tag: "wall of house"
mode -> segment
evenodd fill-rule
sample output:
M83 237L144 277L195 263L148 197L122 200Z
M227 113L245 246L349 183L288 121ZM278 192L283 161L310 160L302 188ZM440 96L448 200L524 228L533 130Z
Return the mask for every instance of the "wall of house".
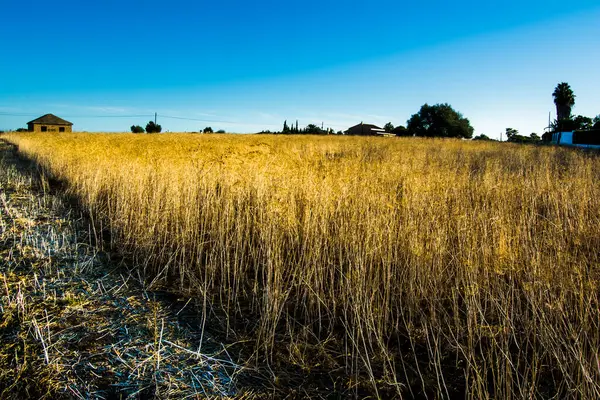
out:
M56 133L61 132L61 128L63 128L65 133L73 132L72 131L72 126L68 125L67 126L63 125L58 125L38 124L30 124L34 126L28 126L29 131L34 132L56 132ZM47 127L45 131L43 129L43 127Z
M573 144L572 140L573 134L573 132L555 132L554 134L553 132L552 142L553 144L566 145L571 145Z
M552 142L553 144L571 146L577 147L588 148L600 149L600 145L592 144L588 144L574 143L573 138L574 140L574 132L553 132Z

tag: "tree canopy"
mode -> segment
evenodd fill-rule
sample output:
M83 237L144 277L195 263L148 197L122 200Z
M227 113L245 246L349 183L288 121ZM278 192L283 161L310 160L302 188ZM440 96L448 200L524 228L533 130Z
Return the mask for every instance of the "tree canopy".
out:
M592 129L593 124L593 120L591 118L579 115L577 115L573 120L575 126L575 130L587 130Z
M145 132L144 128L138 125L132 125L131 128L130 127L132 133L143 133Z
M530 136L524 136L518 134L518 130L511 128L506 128L506 134L508 142L516 143L535 144L541 142L540 136L535 133L531 133Z
M324 132L321 128L314 124L308 124L304 130L304 133L309 134L323 134Z
M593 129L600 129L600 114L595 117L594 116L593 123Z
M471 138L474 130L467 118L464 118L462 114L456 111L448 104L436 104L432 106L425 104L421 107L420 111L412 116L407 122L407 129L416 136L429 137L469 138Z
M299 128L297 119L295 124L288 125L286 119L283 124L283 129L278 132L263 131L262 133L287 134L333 134L336 132L331 128L325 128L321 127L316 124L309 124L304 128Z
M488 136L482 133L482 134L479 135L472 138L474 139L471 140L478 141L476 140L487 141L491 141L495 140L488 137Z
M149 122L146 126L146 132L149 133L160 133L162 129L161 125L157 124L153 121L149 121Z
M405 127L401 125L400 125L396 127L391 131L397 136L410 136L411 134L409 130Z
M552 130L558 132L562 131L566 131L587 130L594 129L594 122L591 118L579 115L567 118L562 120L555 120L551 125Z
M557 116L557 120L560 124L561 121L569 119L571 115L571 110L575 103L575 95L572 90L569 84L565 82L561 82L556 86L552 95L554 98L554 102L556 106Z

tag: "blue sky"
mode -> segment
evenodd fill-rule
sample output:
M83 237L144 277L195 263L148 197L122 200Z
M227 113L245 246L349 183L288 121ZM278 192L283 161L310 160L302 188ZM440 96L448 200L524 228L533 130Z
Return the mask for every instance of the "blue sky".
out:
M549 110L555 113L551 95L555 85L563 81L569 82L577 97L574 113L592 117L600 113L600 4L595 0L556 1L452 2L342 1L256 1L252 2L114 1L2 1L3 22L0 27L0 129L16 129L37 116L50 112L74 122L74 129L92 131L123 131L133 124L144 125L156 111L164 131L196 131L207 126L234 132L254 132L264 129L279 130L284 120L321 124L342 130L361 121L382 125L389 121L401 125L425 103L447 102L470 119L476 133L496 137L507 127L517 128L522 134L541 133L547 124Z

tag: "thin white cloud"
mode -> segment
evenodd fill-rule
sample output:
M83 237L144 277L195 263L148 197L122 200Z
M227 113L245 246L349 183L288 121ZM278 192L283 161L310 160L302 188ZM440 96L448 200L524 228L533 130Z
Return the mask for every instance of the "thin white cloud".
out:
M87 106L82 108L86 109L90 111L106 113L129 113L132 111L129 109L120 107L106 106Z
M11 107L0 106L0 111L3 112L9 113L12 112L21 112L23 111L21 108Z

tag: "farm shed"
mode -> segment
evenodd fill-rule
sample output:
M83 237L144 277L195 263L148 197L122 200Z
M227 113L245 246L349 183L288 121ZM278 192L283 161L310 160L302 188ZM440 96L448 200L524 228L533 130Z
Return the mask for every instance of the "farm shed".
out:
M72 123L56 116L52 114L46 114L27 123L29 132L72 132Z
M343 134L350 135L382 135L386 133L385 130L377 126L370 124L365 124L361 123L347 129Z

